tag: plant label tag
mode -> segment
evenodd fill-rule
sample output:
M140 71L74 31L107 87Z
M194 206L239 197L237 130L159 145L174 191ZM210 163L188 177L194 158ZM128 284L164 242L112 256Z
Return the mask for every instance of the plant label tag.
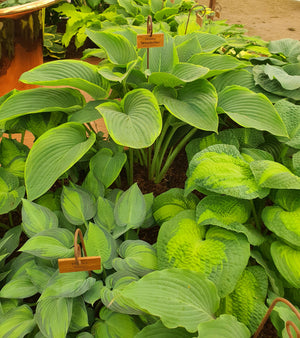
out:
M164 45L164 34L162 33L156 33L151 35L147 34L138 34L137 37L137 48L144 48L159 47L163 47Z
M62 273L72 272L85 271L100 270L101 268L101 257L99 256L92 256L88 257L79 257L78 259L79 265L74 258L58 259L59 272Z

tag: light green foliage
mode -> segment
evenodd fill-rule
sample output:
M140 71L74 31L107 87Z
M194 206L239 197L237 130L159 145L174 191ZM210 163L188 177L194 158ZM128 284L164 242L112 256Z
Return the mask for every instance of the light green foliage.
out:
M160 320L157 321L157 322L151 325L148 325L143 328L136 336L136 338L155 338L153 337L162 338L179 338L177 337L185 338L189 338L194 337L194 334L187 331L184 328L180 327L172 329L170 329L164 326Z
M71 332L75 332L79 331L88 326L89 326L88 319L88 315L84 300L82 296L73 299L72 311L72 315L69 330Z
M267 276L262 267L256 266L251 266L246 268L237 283L234 291L222 300L221 312L234 315L238 320L246 325L253 334L256 330L267 310L267 308L264 303L267 294L268 282Z

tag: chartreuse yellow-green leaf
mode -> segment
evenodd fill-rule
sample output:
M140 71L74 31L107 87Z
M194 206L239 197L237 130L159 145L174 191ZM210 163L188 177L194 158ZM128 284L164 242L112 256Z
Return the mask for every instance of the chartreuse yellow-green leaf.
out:
M86 131L83 125L74 122L70 122L61 125L46 132L41 136L37 140L32 147L27 158L25 168L25 183L28 199L33 200L45 193L55 182L60 176L74 165L91 147L95 141L96 138L93 132L88 139L86 136Z
M140 308L155 316L159 316L164 325L169 328L183 327L190 332L196 332L199 323L212 320L215 312L219 306L219 297L217 291L216 286L199 272L173 268L152 272L141 278L139 281L131 283L122 290L121 294L132 301Z
M196 224L195 211L187 210L181 212L173 218L162 225L160 229L157 241L158 268L163 269L173 267L193 270L201 272L215 283L218 289L219 295L223 297L234 290L235 284L240 277L248 262L250 254L250 247L249 243L244 235L216 227L212 227L206 232L206 227Z

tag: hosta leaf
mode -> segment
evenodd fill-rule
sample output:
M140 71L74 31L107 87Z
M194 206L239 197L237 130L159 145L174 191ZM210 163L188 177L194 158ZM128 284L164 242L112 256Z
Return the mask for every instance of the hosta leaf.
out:
M188 61L193 64L200 65L209 69L209 72L205 76L205 78L209 78L216 75L226 72L230 70L247 66L247 64L238 60L238 59L228 55L212 54L204 53L200 53L193 56Z
M266 188L279 189L300 189L300 178L292 173L288 168L281 164L277 162L265 160L260 161L254 161L250 163L250 167L252 171L259 186Z
M32 267L28 269L26 269L26 273L34 286L36 287L39 293L42 293L46 286L49 280L52 276L55 271L55 269L50 267L39 265L34 266L36 267Z
M74 122L70 122L53 128L45 133L35 142L30 151L26 162L25 173L25 183L27 192L27 196L29 200L35 199L45 193L60 176L70 168L88 151L95 141L95 133L92 133L89 138L86 138L86 131L83 125Z
M172 114L177 118L199 129L213 131L217 131L218 125L218 116L216 111L217 101L217 95L213 86L206 80L201 79L187 84L182 88L175 91L174 89L162 87L157 87L154 92L159 104L163 104L168 110Z
M184 194L184 190L179 188L172 188L156 197L153 204L153 215L157 223L161 225L164 222L170 219L176 215L180 212L187 209L195 209L199 201L198 197L194 194L190 194L185 197Z
M25 199L22 199L22 227L27 236L31 237L35 235L44 230L48 230L49 229L58 227L58 219L55 213L49 209L43 206L37 204Z
M265 299L267 294L268 284L268 278L263 268L259 266L251 266L246 268L236 285L235 290L224 299L223 306L221 304L221 312L234 315L237 319L239 321L243 323L248 327L252 334L255 332L263 318L267 310L265 303Z
M125 67L117 67L113 64L109 62L106 63L102 62L100 68L98 68L98 72L105 78L110 81L119 82L123 82L129 75L136 65L138 60L137 59L132 61L131 61L126 65L126 69Z
M116 225L114 215L114 204L110 201L100 196L99 196L97 200L97 212L94 218L95 223L101 227L105 228L110 232L114 229Z
M14 227L7 231L6 231L4 236L0 241L0 253L3 251L8 252L6 253L10 254L18 247L19 243L20 236L22 231L21 226L14 226Z
M122 271L122 270L131 272L141 277L157 269L157 257L155 249L151 245L146 242L139 240L128 240L123 242L119 248L119 254L122 258L115 258L113 261L113 266L116 271Z
M75 332L79 331L88 326L89 326L88 319L88 315L86 306L82 296L73 299L72 314L72 316L69 329L70 332Z
M38 291L37 287L35 286L27 276L21 275L11 280L4 285L0 292L0 297L5 298L14 298L21 299L25 298L30 297L36 294Z
M121 105L114 103L105 103L98 106L97 108L103 117L109 133L113 140L118 144L134 148L142 148L150 146L160 134L162 126L162 119L158 104L153 94L148 90L140 88L127 93L121 102Z
M251 162L255 160L270 160L270 161L274 160L273 155L268 152L260 149L250 148L242 148L241 150L241 154L246 161L250 163Z
M93 306L96 301L100 299L100 296L101 290L103 287L103 282L100 280L99 280L95 282L95 283L83 296L85 302L90 304Z
M269 207L265 207L262 213L262 219L266 227L282 239L287 242L295 246L300 249L300 230L299 226L300 222L300 207L293 211L286 211L278 206L271 206Z
M294 90L300 88L300 76L294 75L289 75L282 67L274 66L267 64L266 63L264 70L265 74L268 75L269 79L271 80L276 79L281 85L284 89L290 90Z
M35 84L53 86L71 86L82 90L88 93L95 99L107 98L109 90L109 84L98 72L98 67L87 62L76 60L59 60L45 63L37 67L22 74L20 78L21 82Z
M100 321L96 321L92 329L92 331L96 337L119 337L134 338L139 331L139 329L135 322L133 317L125 314L117 313L111 311L103 307L100 312Z
M43 300L47 298L67 297L74 298L79 296L83 294L87 291L94 285L96 280L94 278L90 277L87 278L88 274L86 271L81 272L65 273L61 273L57 270L55 274L51 278L48 282L44 291L39 299L39 301Z
M94 197L92 194L81 187L74 184L69 185L71 186L63 186L61 197L61 205L63 213L66 218L71 224L78 225L86 223L89 220L95 216L96 212L96 202Z
M47 259L54 259L72 257L74 254L74 249L70 249L73 245L73 234L69 230L60 228L54 228L40 232L29 239L20 249L20 251L26 252L31 254L35 256Z
M98 273L102 273L103 267L109 270L112 266L112 260L117 256L116 249L117 245L115 240L108 231L104 228L98 226L90 222L84 236L85 244L88 257L89 256L101 256L101 270L95 270L94 272Z
M286 128L280 116L269 100L264 95L255 93L248 89L240 86L232 85L234 86L228 86L219 93L219 97L218 106L233 120L244 127L249 128L254 128L260 130L265 130L277 136L288 136Z
M271 246L271 254L274 261L276 267L280 273L283 278L289 282L292 286L296 288L300 288L300 250L296 250L285 244L279 241L274 241Z
M68 121L71 122L87 123L90 122L100 119L101 117L97 109L95 108L100 104L108 101L106 100L96 100L92 101L89 101L82 109L78 110L71 115L69 117Z
M115 180L119 175L127 159L126 154L122 152L117 152L114 154L112 150L107 148L103 148L97 152L97 154L92 157L90 161L90 168L94 174L96 178L100 180L104 185L107 189Z
M179 36L180 35L175 36L175 38L176 48L180 63L181 62L188 62L189 59L195 54L202 52L202 49L200 44L197 38L191 34L187 34L189 35ZM182 41L182 37L188 37L183 40Z
M5 214L12 210L16 208L25 194L25 190L24 186L19 186L19 181L18 177L10 173L4 168L0 167L0 214Z
M194 337L194 334L187 332L184 328L180 327L172 329L170 329L164 326L160 320L159 319L156 323L149 325L145 326L135 337L136 338L179 338L177 337L184 338L190 338Z
M36 325L35 321L33 317L32 311L29 306L23 305L16 308L10 310L0 317L0 331L3 337L15 337L22 338L32 331Z
M86 28L86 33L89 38L95 43L106 51L108 59L113 63L122 66L126 66L126 64L136 59L137 59L137 54L135 49L132 43L122 35L108 32L98 31L94 31Z
M130 228L137 228L142 225L146 215L146 205L144 197L139 188L135 182L127 191L125 191L117 202L115 206L114 212L116 223L119 227L121 227L125 229ZM114 233L118 231L117 227Z
M201 32L195 32L191 35L194 35L200 43L203 52L211 52L217 49L226 43L226 40L222 37L218 35L214 34L207 33Z
M163 269L173 267L188 269L201 272L215 283L221 298L233 291L236 283L242 272L246 266L250 255L250 246L245 236L240 234L216 227L210 228L202 240L203 230L201 226L197 225L192 211L184 211L162 225L157 240L158 269Z
M286 211L295 211L300 208L300 191L298 190L287 190L281 189L283 190L278 190L274 192L273 193L270 197L273 202L278 205Z
M299 61L298 57L300 53L300 41L288 38L284 39L283 39L272 41L271 40L268 46L269 51L274 54L282 54L286 56L288 61L291 63Z
M64 338L67 334L72 314L72 308L73 298L46 298L48 299L39 300L37 306L36 310L35 319L37 323L40 330L45 337L54 338Z
M100 196L104 196L105 188L103 184L99 179L95 177L94 173L90 170L87 175L85 179L82 184L82 188L92 193L96 199Z
M269 191L268 189L260 188L256 182L250 167L249 163L245 161L238 151L234 146L222 144L218 144L209 147L195 155L189 164L188 177L185 188L186 194L190 193L193 189L204 189L218 193L225 194L234 197L245 199L252 199L257 197L262 198L266 196Z
M122 290L123 295L131 299L142 309L155 316L159 316L164 325L169 328L175 328L182 325L188 332L195 332L199 323L211 320L219 305L219 299L215 285L204 277L202 273L180 269L165 269L165 270L153 272L145 276L137 282L133 282ZM155 294L152 290L156 290Z
M250 332L244 324L240 322L233 316L224 314L219 317L215 320L206 322L199 324L198 329L198 337L213 338L219 337L226 338L250 338L251 335Z
M23 91L20 91L10 97L0 105L0 113L1 117L0 121L6 121L21 116L29 114L47 112L63 111L67 113L75 111L81 108L84 103L84 98L77 90L69 88L57 88L53 89L49 88L36 88Z

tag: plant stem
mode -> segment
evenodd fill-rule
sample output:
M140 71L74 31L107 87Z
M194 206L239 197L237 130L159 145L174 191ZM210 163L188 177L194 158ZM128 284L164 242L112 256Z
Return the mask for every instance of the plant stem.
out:
M10 227L14 227L14 225L12 215L10 211L8 214L8 216Z
M21 138L20 143L24 144L25 135L25 131L24 130L21 134Z
M259 218L257 214L254 202L254 200L251 200L251 204L253 216L255 221L256 228L260 231L261 231L261 226Z
M133 183L133 149L131 148L129 148L129 171L128 184L131 186Z
M159 174L155 179L154 183L159 183L162 179L166 173L172 163L181 150L191 138L198 130L197 128L194 128L189 131L189 132L179 143L168 157L164 165Z

